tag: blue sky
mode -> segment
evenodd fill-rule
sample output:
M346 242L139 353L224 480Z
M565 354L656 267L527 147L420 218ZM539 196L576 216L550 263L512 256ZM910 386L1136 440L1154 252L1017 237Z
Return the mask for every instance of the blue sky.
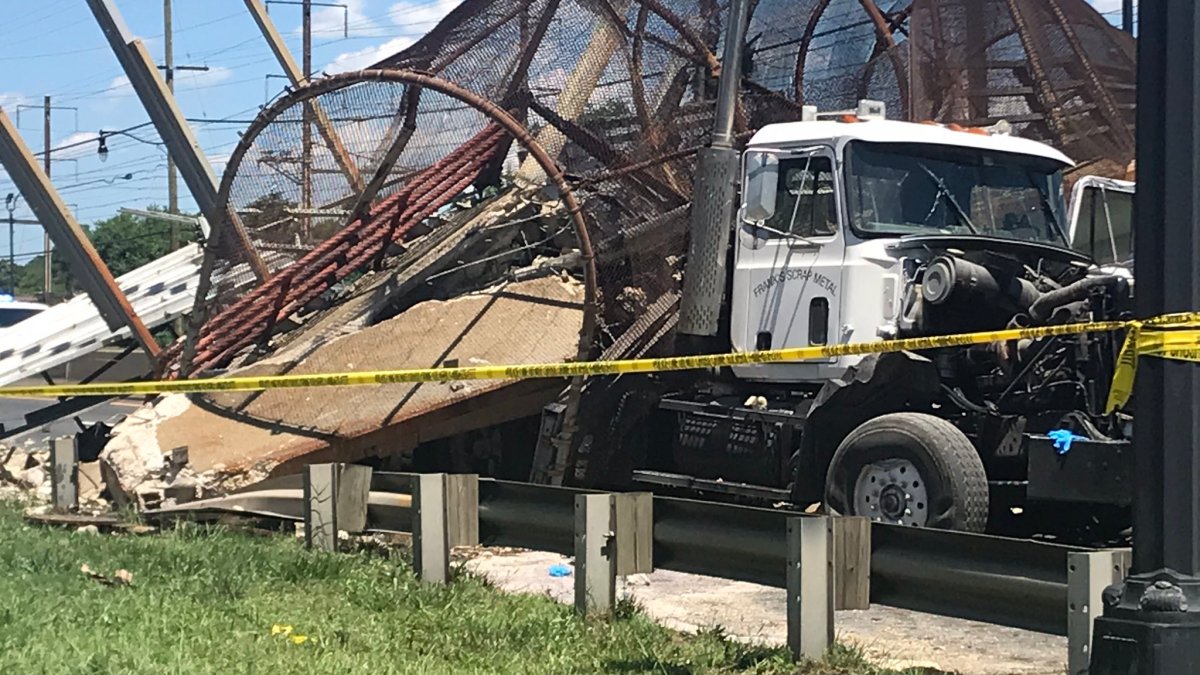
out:
M35 151L42 150L42 96L50 94L53 105L79 108L54 111L52 136L55 147L95 138L98 131L124 129L149 120L83 0L4 0L6 21L0 24L0 106L18 122L26 142ZM176 87L180 106L188 118L233 121L193 123L197 138L219 174L238 134L268 98L275 96L284 85L279 66L241 0L174 0L175 65L207 65L208 72L177 72ZM118 135L107 139L108 161L100 162L95 142L53 153L52 179L81 222L90 223L113 215L120 206L166 205L166 154L152 126L133 132L140 140ZM314 70L332 72L361 68L414 42L458 3L453 0L339 0L350 9L314 8ZM115 0L131 30L144 39L153 57L161 60L163 47L162 0ZM301 14L298 5L270 4L270 14L299 62ZM42 233L38 226L18 225L15 238L17 258L40 254ZM180 179L180 208L194 211L194 203ZM0 172L0 197L16 190L6 176ZM0 227L0 252L8 253L7 227ZM33 218L22 201L16 217ZM348 18L349 36L343 33Z
M53 140L55 147L96 138L97 131L124 129L148 120L83 0L4 0L5 20L0 26L0 104L19 124L27 143L37 151L42 147L42 95L50 94L54 105L78 108L54 111ZM241 0L174 0L175 64L206 65L209 71L177 73L177 97L186 116L199 120L192 124L200 143L219 174L238 134L266 101L283 88L280 69ZM120 206L166 205L165 151L151 126L127 135L108 138L109 160L100 162L95 141L53 154L52 179L81 222L90 223L113 215ZM406 47L422 35L457 4L456 0L339 0L349 8L314 8L314 69L331 73L360 68ZM143 38L154 58L162 59L162 0L115 0L132 31ZM299 61L301 13L298 5L271 4L270 14ZM17 226L16 255L27 260L41 251L42 232L38 226ZM1120 0L1090 0L1114 22L1120 21ZM180 208L194 211L194 203L180 180ZM0 196L16 190L0 172ZM0 227L0 251L8 253L7 228ZM16 217L32 218L22 201Z

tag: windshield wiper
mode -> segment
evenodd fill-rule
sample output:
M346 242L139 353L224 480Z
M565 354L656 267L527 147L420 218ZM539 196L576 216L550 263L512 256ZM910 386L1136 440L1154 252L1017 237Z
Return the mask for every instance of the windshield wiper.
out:
M1031 186L1037 193L1042 207L1054 229L1067 248L1071 248L1071 244L1059 222L1057 216L1043 191L1039 188L1030 171L1026 170L1025 175Z
M927 175L937 188L938 191L934 203L935 208L938 200L944 197L948 203L952 206L960 220L974 234L978 235L980 232L973 223L967 214L958 203L952 194L946 187L943 181L930 169L923 163L918 163L918 165Z

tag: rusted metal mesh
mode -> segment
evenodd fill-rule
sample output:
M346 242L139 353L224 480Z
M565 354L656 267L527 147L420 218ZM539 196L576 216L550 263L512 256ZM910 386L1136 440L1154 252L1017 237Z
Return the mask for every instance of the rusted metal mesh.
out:
M254 347L264 348L289 319L311 312L347 291L358 276L377 267L405 241L427 231L430 217L445 211L488 171L496 169L511 143L507 134L477 111L436 92L419 92L403 83L368 81L277 104L253 125L231 159L231 170L222 184L222 193L231 214L215 244L215 273L202 305L204 324L189 335L185 368L194 373L225 367ZM248 294L233 293L231 278L253 274L257 257L271 276ZM371 199L360 198L372 183Z
M205 299L211 319L197 331L193 373L244 362L255 348L267 354L294 339L279 333L299 317L321 341L337 334L338 307L371 307L370 323L385 319L423 299L441 299L502 282L541 260L543 271L580 275L555 194L530 192L548 183L541 169L506 141L488 136L486 119L468 106L431 94L413 101L407 86L381 84L331 92L272 116L240 163L231 162L230 206L241 214L249 242L221 241L220 271L252 269L252 250L278 278L252 299L223 296L219 284ZM695 150L705 144L711 125L728 6L715 0L466 0L424 38L378 66L431 73L495 103L519 118L567 173L584 205L596 257L600 324L593 356L628 357L669 352L681 279ZM802 105L814 104L823 110L849 109L862 97L884 100L890 117L987 125L1006 118L1019 134L1050 142L1098 171L1126 164L1132 156L1133 45L1130 38L1109 26L1082 0L763 0L754 3L747 38L742 96L734 129L740 140L769 122L797 119ZM415 110L415 129L386 189L356 226L343 215L280 217L292 204L346 210L362 191L337 161L316 124L316 107L330 118L365 182L399 132L397 122ZM501 249L467 246L460 226L490 209L499 213L489 223L525 222ZM431 274L405 276L411 258L441 253L446 262ZM403 230L385 217L414 194L435 208L408 208ZM385 277L404 289L407 300L373 305L362 298L386 292ZM476 188L464 213L429 215L465 196L466 185ZM312 161L304 172L304 121L309 119ZM513 326L513 333L537 340L536 328ZM349 359L359 369L372 367L364 353ZM485 184L501 195L480 201ZM380 271L350 283L377 265Z
M580 269L578 231L557 199L537 204L505 174L505 160L514 170L519 156L511 151L513 123L497 124L498 114L437 91L367 72L333 78L291 94L266 110L244 135L222 183L221 196L231 215L212 242L213 284L200 296L203 320L171 354L189 375L234 367L242 374L311 373L434 367L454 364L553 361L577 358L584 327L585 284L552 268L530 268L537 256L573 253L571 269ZM479 424L502 423L533 411L557 393L557 385L513 388L506 383L460 383L454 382L256 394L212 394L195 399L203 408L324 441L363 435L474 398L499 396L508 413L473 416ZM230 276L253 273L256 256L265 261L271 276L247 294L228 293ZM514 267L528 268L520 278L505 273Z
M609 346L665 294L678 294L694 150L707 141L716 90L717 54L722 53L727 5L709 0L468 0L416 45L379 65L427 70L521 111L569 174L577 175L597 251L604 323ZM985 125L1007 119L1018 134L1049 142L1094 169L1125 165L1132 158L1133 44L1082 0L958 0L947 1L763 0L753 4L746 46L742 103L736 131L743 135L769 122L796 119L800 105L812 104L823 110L850 109L863 97L886 101L890 117Z
M1085 171L1121 178L1134 153L1135 45L1133 38L1113 28L1085 2L1070 0L946 0L916 3L910 22L913 50L913 117L987 125L1003 119L1013 123L1018 134L1051 143L1085 166Z

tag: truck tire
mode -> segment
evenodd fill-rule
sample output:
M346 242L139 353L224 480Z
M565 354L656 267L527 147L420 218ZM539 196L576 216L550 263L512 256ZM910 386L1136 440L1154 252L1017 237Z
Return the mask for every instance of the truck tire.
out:
M981 459L968 438L948 421L926 414L903 412L884 415L867 421L852 431L840 444L831 461L825 481L825 502L828 509L838 514L867 516L874 520L912 526L982 532L987 526L989 496L987 479Z

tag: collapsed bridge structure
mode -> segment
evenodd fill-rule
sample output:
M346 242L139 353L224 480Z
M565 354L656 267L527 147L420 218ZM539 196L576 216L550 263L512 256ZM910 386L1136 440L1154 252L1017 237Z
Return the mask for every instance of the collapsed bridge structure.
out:
M466 0L416 44L366 71L325 78L288 93L259 114L228 163L219 196L229 217L213 225L187 337L164 354L159 370L170 377L343 371L652 356L672 353L696 157L711 130L728 6L708 0ZM977 126L1009 122L1017 133L1061 147L1087 173L1120 176L1133 156L1134 44L1082 0L888 1L878 0L763 0L752 3L734 131L742 139L766 123L797 119L805 105L844 110L863 98L882 100L893 117ZM625 458L614 456L617 411L648 401L644 392L614 377L567 384L559 381L393 384L375 387L169 397L156 405L162 414L135 416L118 428L106 454L126 492L160 481L156 463L122 461L123 456L153 457L185 445L196 471L287 470L325 459L397 461L416 468L450 468L553 483L603 484Z

